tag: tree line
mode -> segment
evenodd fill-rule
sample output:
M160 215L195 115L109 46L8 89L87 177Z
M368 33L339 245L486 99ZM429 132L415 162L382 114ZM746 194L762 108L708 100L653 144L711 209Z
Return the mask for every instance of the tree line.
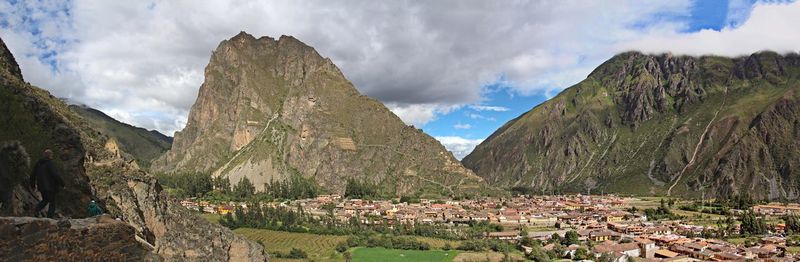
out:
M265 191L257 193L254 185L246 176L233 185L227 176L212 177L210 173L202 172L181 172L179 173L167 174L161 173L156 175L161 185L167 188L173 196L180 198L194 197L220 201L237 201L285 199L295 199L314 198L322 191L314 179L306 179L299 175L293 175L287 179L279 181L274 180L264 184Z
M315 216L308 213L300 206L293 208L282 206L275 207L254 202L247 205L247 210L237 206L233 213L223 216L219 221L222 225L232 229L241 228L254 228L293 232L335 235L367 235L384 234L400 236L408 235L456 240L462 240L478 238L482 238L486 232L496 232L504 230L502 225L490 223L486 221L476 222L471 222L465 225L452 227L444 224L396 224L391 227L384 224L377 224L372 222L384 220L379 216L352 216L346 221L339 221L334 215L332 206L328 205L322 208L327 210L327 214L322 216ZM366 224L361 222L366 220Z

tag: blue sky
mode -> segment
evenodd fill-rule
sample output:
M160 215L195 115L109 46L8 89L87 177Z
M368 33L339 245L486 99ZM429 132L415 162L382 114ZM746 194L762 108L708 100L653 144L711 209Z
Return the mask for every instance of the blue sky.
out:
M211 53L220 41L243 31L258 36L292 35L317 49L323 56L330 57L363 94L379 99L408 124L416 126L438 139L460 159L501 125L583 79L598 65L619 52L634 50L651 53L671 52L677 54L739 56L766 49L782 52L798 52L800 38L794 25L800 24L800 4L786 1L722 0L680 0L658 1L620 0L594 1L567 0L559 1L374 1L358 0L336 1L311 0L297 1L98 1L92 0L52 1L48 0L0 1L0 35L15 55L27 80L75 103L87 104L125 122L169 134L182 129L203 79L203 69Z
M542 92L531 94L516 92L514 86L501 81L484 86L486 90L479 104L503 109L501 110L478 110L473 106L465 106L447 113L440 115L435 119L422 126L423 130L435 137L443 138L448 137L452 138L459 137L472 142L484 139L505 123L528 111L537 105L545 101L553 95ZM748 1L744 6L734 7L739 9L731 10L728 0L708 0L706 1L693 1L689 14L659 14L657 19L670 20L687 24L686 28L680 32L687 33L697 32L704 29L709 30L720 30L726 26L734 27L744 22L747 16L728 17L729 11L738 12L749 12L756 1ZM459 157L465 156L466 151L459 153ZM644 24L635 26L648 26Z

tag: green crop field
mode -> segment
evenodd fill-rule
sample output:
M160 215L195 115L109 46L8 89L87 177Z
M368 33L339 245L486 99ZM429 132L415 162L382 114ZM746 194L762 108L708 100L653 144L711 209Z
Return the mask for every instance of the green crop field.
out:
M352 252L352 257L354 262L367 261L396 262L415 261L452 261L457 256L458 251L452 251L431 250L427 251L411 250L403 250L379 248L355 248Z
M341 260L340 255L336 254L335 247L338 243L346 240L348 236L317 235L313 234L276 231L246 228L240 228L233 231L249 239L262 242L266 247L267 251L271 253L277 251L285 253L290 251L293 248L298 248L303 250L308 253L308 258L317 261L337 261Z

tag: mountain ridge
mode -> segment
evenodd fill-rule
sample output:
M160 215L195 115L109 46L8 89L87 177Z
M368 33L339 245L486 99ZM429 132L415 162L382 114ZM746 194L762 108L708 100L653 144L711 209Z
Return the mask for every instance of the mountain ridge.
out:
M704 191L709 195L727 195L756 190L761 198L797 198L799 185L792 153L773 152L765 154L776 161L752 158L753 153L735 149L748 145L767 151L794 146L796 137L793 130L800 129L795 122L797 78L800 62L797 54L779 55L773 52L763 52L736 58L675 56L670 54L648 55L636 52L626 52L613 57L594 70L586 79L505 124L461 161L493 185L508 187L528 187L539 193L559 191L584 192L596 190L647 195L698 195ZM758 137L780 134L783 140L766 142ZM756 135L751 129L760 124L773 126L772 130L763 127ZM732 163L742 161L755 168L731 167ZM757 119L771 119L769 124Z
M99 110L83 105L69 105L69 109L79 115L96 129L106 135L115 139L126 159L131 160L135 159L141 167L146 168L150 166L150 162L159 157L171 147L172 137L167 136L155 130L149 130L122 122L110 116Z

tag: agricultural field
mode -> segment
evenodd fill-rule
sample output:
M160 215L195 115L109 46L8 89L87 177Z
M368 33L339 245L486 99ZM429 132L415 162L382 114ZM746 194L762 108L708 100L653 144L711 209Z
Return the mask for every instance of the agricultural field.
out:
M379 248L356 248L352 250L352 258L353 262L368 261L395 262L409 262L413 261L430 262L447 262L454 261L459 252L453 250L449 251L435 250L422 251L418 250L403 250Z
M308 259L316 261L343 261L340 254L336 254L335 247L338 243L346 240L348 236L317 235L313 234L276 231L246 228L240 228L233 231L252 240L264 243L268 252L288 252L293 248L298 248L303 250L308 253ZM299 261L297 260L289 260L271 259L271 261Z

